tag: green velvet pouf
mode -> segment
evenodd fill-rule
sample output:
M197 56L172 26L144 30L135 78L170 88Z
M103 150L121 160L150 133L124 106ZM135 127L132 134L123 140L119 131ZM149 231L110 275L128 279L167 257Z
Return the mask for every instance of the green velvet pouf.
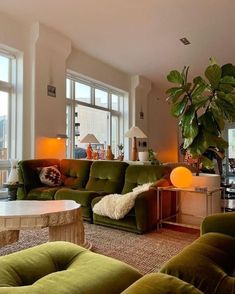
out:
M0 257L0 293L9 294L13 293L18 294L39 294L43 293L50 294L54 293L67 294L89 294L105 294L109 293L116 294L120 293L135 281L141 277L140 273L129 265L114 259L91 252L77 245L71 243L60 241L50 242L38 246Z
M193 286L175 277L160 273L151 273L153 274L148 274L143 277L130 286L125 290L121 293L124 294L178 294L204 294Z

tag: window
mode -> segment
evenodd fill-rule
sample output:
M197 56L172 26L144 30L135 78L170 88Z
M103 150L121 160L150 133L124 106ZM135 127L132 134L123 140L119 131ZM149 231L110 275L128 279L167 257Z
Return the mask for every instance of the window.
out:
M84 150L87 147L80 143L81 138L90 133L94 134L98 140L100 144L94 145L94 148L101 149L107 149L107 145L111 145L113 154L117 157L118 153L117 145L123 143L124 137L124 101L127 95L123 92L119 92L109 87L105 87L90 80L81 79L78 77L68 74L66 81L66 93L67 103L66 114L67 134L69 138L67 148L67 157L80 158L85 155ZM127 110L125 110L126 115Z
M16 74L16 57L0 50L0 197L3 196L6 191L2 188L2 184L7 181L7 177L9 169L9 158L15 158L15 147L13 141L16 145L16 138L15 134L16 130L16 123L15 114L16 106L15 102L16 96L14 90Z

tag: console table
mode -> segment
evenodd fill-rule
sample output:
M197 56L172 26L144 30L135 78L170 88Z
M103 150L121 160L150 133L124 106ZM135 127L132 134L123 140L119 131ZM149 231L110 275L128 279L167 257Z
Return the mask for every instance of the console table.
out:
M66 241L78 244L86 248L91 248L91 244L85 241L83 221L81 213L81 205L72 200L55 200L41 201L33 200L29 201L25 200L20 200L16 201L11 201L1 202L0 209L0 231L5 230L18 231L26 229L39 229L49 227L49 241Z

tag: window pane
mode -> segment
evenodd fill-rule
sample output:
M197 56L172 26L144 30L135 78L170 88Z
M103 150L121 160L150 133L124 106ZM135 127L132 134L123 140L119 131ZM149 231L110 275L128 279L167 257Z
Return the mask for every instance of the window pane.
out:
M2 56L0 56L0 80L7 82L9 82L9 58Z
M95 89L95 105L107 108L108 106L108 93L106 91L98 90L100 89Z
M117 148L118 142L118 117L114 116L112 116L112 141L111 143L112 151L115 156L115 159L118 155L118 146Z
M91 87L87 85L77 82L75 82L75 99L79 101L87 103L91 103Z
M0 160L7 160L8 156L7 153L8 155L8 93L0 91L0 106L1 104L0 111Z
M66 98L70 98L71 100L71 80L70 79L66 79Z
M81 147L85 149L87 144L81 143L80 144L80 139L82 138L89 133L91 133L95 135L95 136L98 140L100 144L97 146L105 148L108 141L108 135L109 117L108 112L84 106L78 105L77 105L75 109L76 114L77 112L78 118L77 116L77 121L79 132L80 133L76 136L75 134L75 146ZM75 131L76 129L76 116L75 118Z
M113 94L111 95L112 103L112 110L117 110L118 112L118 96Z

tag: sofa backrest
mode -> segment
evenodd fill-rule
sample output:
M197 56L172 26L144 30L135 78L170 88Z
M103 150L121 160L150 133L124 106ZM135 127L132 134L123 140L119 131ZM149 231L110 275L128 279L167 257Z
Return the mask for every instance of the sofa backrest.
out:
M85 187L89 177L90 167L92 162L88 160L68 159L62 159L60 163L60 171L62 175L62 178L64 186L76 188L83 188Z
M39 172L37 168L38 168L56 165L59 169L60 165L60 160L56 159L35 159L31 160L24 160L20 161L18 165L19 167L19 181L24 184L24 189L27 194L31 189L36 188L42 186L42 184L39 178Z
M91 166L90 171L89 179L87 184L86 187L87 190L96 191L103 191L109 194L116 193L120 193L122 190L124 182L125 172L128 165L127 163L119 161L94 161Z
M141 185L145 183L149 183L154 182L163 177L164 176L166 171L164 166L160 165L129 165L127 169L126 170L124 188L123 186L122 194L125 194L131 192L133 188L134 188L139 185Z

